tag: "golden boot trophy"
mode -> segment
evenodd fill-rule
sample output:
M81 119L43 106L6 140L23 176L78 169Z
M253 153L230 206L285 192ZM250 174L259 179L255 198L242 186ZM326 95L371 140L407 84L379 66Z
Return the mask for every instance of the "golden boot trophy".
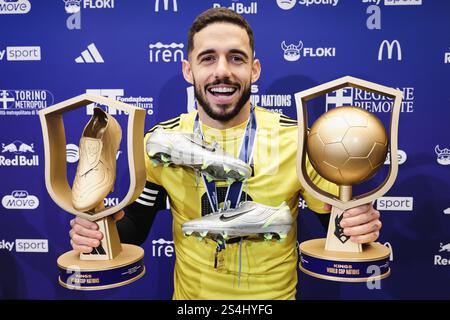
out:
M402 97L401 91L352 77L347 76L295 94L299 127L298 131L297 174L302 185L307 192L324 202L333 205L326 239L318 239L306 241L300 244L300 270L312 276L329 280L348 282L358 282L382 279L390 274L389 258L391 249L379 243L359 244L353 242L343 233L343 229L340 225L345 210L364 204L369 203L385 194L392 186L396 178L398 170L398 149L397 145L399 116ZM309 100L345 87L354 87L395 99L391 112L390 139L388 139L384 125L372 113L357 107L337 107L321 115L313 124L308 135L308 117L306 104ZM391 162L388 175L381 185L374 190L357 196L352 196L352 185L361 183L372 177L383 164L386 158L389 145ZM338 185L339 189L338 197L316 187L307 174L305 165L307 156L317 172L326 179Z
M121 244L115 223L112 216L137 198L143 190L145 183L145 170L143 141L145 110L114 100L99 96L83 94L39 111L43 135L45 154L45 177L47 190L54 201L64 210L77 216L96 222L103 235L100 245L87 255L74 250L67 252L59 257L57 262L59 270L59 283L66 288L81 290L96 290L112 288L130 283L142 277L145 273L145 267L143 262L144 252L140 246ZM94 108L94 114L84 129L80 142L80 158L72 189L67 180L66 147L66 139L63 118L63 113L82 107L91 103L99 103L128 113L127 143L128 163L130 178L129 191L118 205L105 208L103 199L114 189L116 173L116 156L122 137L122 132L117 120L99 108Z

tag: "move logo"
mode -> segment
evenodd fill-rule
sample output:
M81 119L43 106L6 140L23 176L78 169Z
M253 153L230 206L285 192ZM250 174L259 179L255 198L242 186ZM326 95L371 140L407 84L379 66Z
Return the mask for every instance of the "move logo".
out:
M389 42L388 40L383 40L380 45L379 47L378 54L378 61L382 61L384 56L384 52L386 51L387 57L390 61L393 57L394 47L396 48L397 57L397 61L402 61L402 50L400 44L398 40L394 40Z
M26 14L30 12L31 8L31 4L29 0L0 0L0 14Z
M376 200L376 204L377 210L382 211L413 211L413 197L381 197Z
M39 199L33 195L29 195L27 191L23 190L15 190L9 195L5 195L2 199L2 204L4 208L9 209L36 209L39 205Z
M2 143L1 144L0 166L39 166L39 156L34 154L34 143L28 144L18 140L16 140L8 144Z
M171 258L174 254L174 242L172 241L168 241L162 238L157 239L159 240L152 240L152 256L155 257L161 257L163 256Z
M442 149L438 146L440 145L436 145L435 150L435 152L437 156L437 163L441 165L450 165L450 149L446 148Z
M159 42L149 45L149 61L152 63L163 62L167 63L172 62L181 62L184 58L184 53L182 49L184 48L184 43L176 43L164 44Z
M124 89L87 89L86 92L88 94L100 95L112 99L138 107L146 110L148 115L153 115L153 97L133 96L125 96ZM109 114L114 115L119 115L126 114L126 112L107 106L104 106L96 103L92 103L86 106L87 115L93 115L94 107L103 106Z
M37 111L45 108L48 106L53 105L54 101L54 96L50 91L37 89L32 90L8 90L0 89L0 115L12 115L16 116L29 115L38 115Z
M41 46L10 46L0 51L0 60L4 60L6 54L6 61L41 61Z
M434 265L437 266L449 266L450 264L450 258L444 257L443 258L442 254L447 254L445 255L450 256L448 253L450 253L450 243L445 244L445 245L441 242L439 246L438 254L435 254L434 257Z
M104 62L103 58L93 42L92 43L88 45L87 50L84 50L79 57L76 58L75 61L77 64L84 63L104 63Z
M219 8L225 6L230 9L241 15L246 14L257 14L258 12L258 3L255 1L249 3L245 3L234 0L233 0L230 6L224 5L220 3L213 3L213 8Z
M336 57L336 47L318 47L314 48L310 47L304 47L303 43L304 42L300 41L296 44L289 44L288 46L284 40L281 44L281 47L283 51L283 56L286 61L293 62L300 60L302 56L306 58L317 58Z
M393 99L387 97L379 94L370 92L359 88L348 87L331 92L326 94L326 111L327 111L333 108L344 106L355 106L374 113L390 113L393 105ZM403 92L403 98L401 104L400 111L403 113L410 113L414 112L415 102L415 87L403 87L401 88L395 88Z
M405 163L407 159L407 155L406 152L400 149L398 149L398 164L401 165ZM389 152L388 151L385 162L383 163L386 165L390 165L391 163L390 159L391 153Z

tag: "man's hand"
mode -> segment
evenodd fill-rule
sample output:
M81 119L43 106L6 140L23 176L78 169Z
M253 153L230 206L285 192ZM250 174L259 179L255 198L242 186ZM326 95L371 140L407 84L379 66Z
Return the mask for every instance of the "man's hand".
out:
M103 234L98 230L98 226L96 223L80 217L76 217L70 221L71 229L69 233L71 239L70 242L73 249L77 251L85 253L89 253L96 247L100 246L100 241L103 237ZM123 210L114 214L113 217L115 221L122 219L125 214Z
M377 240L379 236L379 232L382 226L380 219L380 212L374 209L372 203L366 204L346 210L343 215L340 225L344 230L344 234L350 237L350 241L357 243L369 243ZM330 209L331 205L326 205L325 209Z

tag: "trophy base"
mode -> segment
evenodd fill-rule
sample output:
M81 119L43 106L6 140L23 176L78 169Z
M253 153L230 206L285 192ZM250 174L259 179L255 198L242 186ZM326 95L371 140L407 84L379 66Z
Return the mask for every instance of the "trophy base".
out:
M390 275L389 259L390 255L390 249L379 243L372 243L363 245L363 252L359 253L350 252L330 251L325 250L325 246L326 238L306 241L300 244L300 261L299 266L301 271L311 276L327 280L343 282L362 282L380 280Z
M143 259L144 255L144 250L138 246L127 244L122 244L122 250L118 256L112 260L94 261L80 260L80 253L74 250L67 252L59 257L57 261L59 272L59 284L68 289L81 290L100 290L112 288L125 285L134 282L143 276L146 270Z

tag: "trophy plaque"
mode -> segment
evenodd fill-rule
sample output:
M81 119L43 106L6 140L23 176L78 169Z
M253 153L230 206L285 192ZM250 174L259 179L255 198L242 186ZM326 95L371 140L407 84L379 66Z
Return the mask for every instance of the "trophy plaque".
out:
M77 216L96 222L103 235L100 245L87 255L73 250L59 256L57 262L59 270L59 283L66 288L80 290L98 290L111 288L128 284L142 277L146 270L143 262L144 252L140 246L121 244L115 222L112 215L134 201L144 189L146 175L145 170L143 141L145 110L118 101L95 95L82 94L49 107L39 112L43 135L45 154L45 175L46 187L53 201L65 211ZM122 132L118 122L110 115L99 108L94 108L94 114L84 130L80 143L80 158L73 187L72 189L67 181L66 140L63 117L64 113L92 103L96 103L120 110L128 113L127 138L127 148L130 185L125 197L115 206L104 207L104 198L114 187L116 172L116 153L120 144Z
M399 116L402 97L402 91L352 77L347 76L295 94L299 127L298 131L297 174L304 189L319 200L332 205L332 209L326 238L306 241L300 244L300 268L304 273L322 279L346 282L359 282L383 279L390 274L389 258L390 248L376 242L362 245L353 242L343 233L343 229L340 225L345 210L371 202L385 194L392 186L396 178L398 170L398 148L397 144ZM371 113L361 108L350 106L339 106L321 115L314 123L308 133L308 123L307 102L319 96L346 87L357 88L394 99L391 114L389 140L382 122ZM352 186L363 182L372 177L385 161L389 147L391 162L387 176L380 186L369 192L356 196L352 195ZM322 177L338 185L339 189L338 197L315 186L306 171L307 157L314 168Z

